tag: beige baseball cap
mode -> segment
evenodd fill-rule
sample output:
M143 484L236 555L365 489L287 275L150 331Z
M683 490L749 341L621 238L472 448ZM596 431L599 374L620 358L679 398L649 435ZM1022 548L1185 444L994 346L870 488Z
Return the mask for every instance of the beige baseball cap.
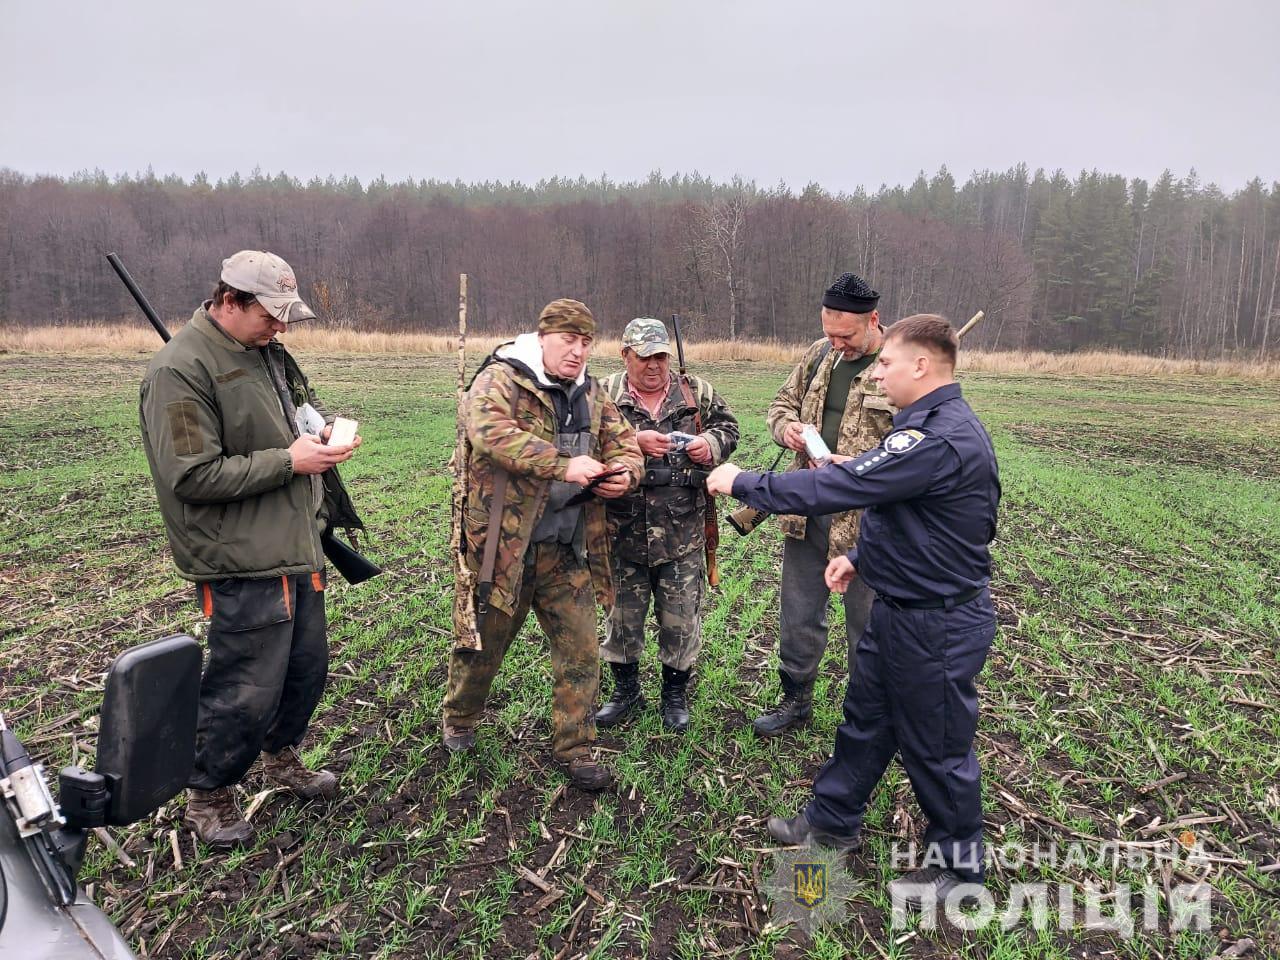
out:
M259 303L275 318L287 323L294 323L315 318L316 314L302 301L297 292L297 283L293 270L281 257L266 251L241 250L222 262L221 281L236 289L253 294Z

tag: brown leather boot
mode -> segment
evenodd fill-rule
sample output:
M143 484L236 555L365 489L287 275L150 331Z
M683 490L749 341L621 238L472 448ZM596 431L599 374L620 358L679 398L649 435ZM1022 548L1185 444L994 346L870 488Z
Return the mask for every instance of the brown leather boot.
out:
M267 778L279 785L285 787L302 799L331 799L337 795L338 777L328 770L312 771L303 764L294 747L287 747L276 753L263 752L262 765Z
M193 789L188 789L188 801L183 821L204 842L219 848L229 848L247 844L253 837L253 827L242 817L232 787L223 787L208 791Z
M558 764L574 787L587 791L599 791L613 783L614 776L610 768L589 755L573 758L567 762L559 760Z

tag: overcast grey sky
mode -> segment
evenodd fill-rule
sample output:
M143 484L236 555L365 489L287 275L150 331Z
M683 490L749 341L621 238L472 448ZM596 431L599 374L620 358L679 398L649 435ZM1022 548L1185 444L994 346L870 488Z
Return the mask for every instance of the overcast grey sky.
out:
M85 168L220 176L257 167L306 179L317 174L485 180L607 174L617 181L680 171L840 190L903 183L945 164L962 181L973 169L1004 169L1020 161L1074 174L1084 167L1153 179L1166 167L1181 175L1190 169L1232 191L1254 175L1279 179L1280 3L1246 0L1206 3L1117 0L1043 3L1007 0L876 3L744 0L497 2L276 2L0 0L0 164L27 173L67 174Z

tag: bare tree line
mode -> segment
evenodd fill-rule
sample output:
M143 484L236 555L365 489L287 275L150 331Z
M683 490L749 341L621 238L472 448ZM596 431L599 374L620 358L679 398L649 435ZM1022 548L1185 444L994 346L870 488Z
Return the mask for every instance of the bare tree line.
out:
M244 247L272 249L293 263L309 301L335 326L384 330L445 331L453 321L458 272L472 276L471 322L480 333L525 329L545 301L565 294L585 300L615 335L631 316L682 313L696 337L806 340L818 334L817 304L823 289L842 269L860 272L882 293L881 312L888 319L928 309L962 320L980 307L989 316L972 341L985 349L1120 349L1183 357L1267 356L1276 352L1280 331L1276 293L1280 271L1280 184L1255 180L1233 194L1167 173L1152 183L1093 171L1070 177L1018 168L974 174L960 186L945 168L908 186L836 196L813 184L801 191L656 173L637 183L556 179L532 185L336 179L301 183L282 174L221 179L83 174L68 178L31 177L0 169L0 323L38 325L133 319L133 307L102 259L105 251L118 250L164 315L181 320L211 291L221 257Z

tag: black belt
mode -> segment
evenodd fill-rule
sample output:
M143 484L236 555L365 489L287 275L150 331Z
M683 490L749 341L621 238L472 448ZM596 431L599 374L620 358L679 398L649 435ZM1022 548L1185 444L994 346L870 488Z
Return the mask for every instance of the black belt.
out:
M883 594L876 594L879 598L889 605L900 609L948 609L969 602L982 594L986 587L980 587L948 597L940 597L925 599L904 599L896 598Z
M704 487L709 471L693 468L678 468L656 467L646 469L640 481L640 487L668 486L695 487Z

